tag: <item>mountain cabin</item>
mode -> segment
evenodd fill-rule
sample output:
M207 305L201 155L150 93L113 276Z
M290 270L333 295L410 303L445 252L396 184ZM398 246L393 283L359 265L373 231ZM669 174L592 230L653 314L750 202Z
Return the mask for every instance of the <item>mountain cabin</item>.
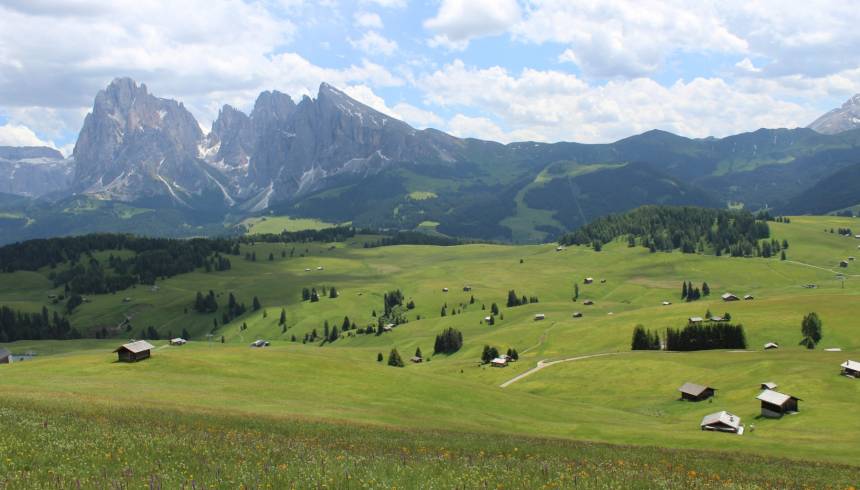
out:
M721 297L722 300L727 302L732 301L737 301L741 298L731 293L724 293Z
M701 426L702 430L716 431L740 434L743 434L743 428L741 424L741 419L735 415L725 411L719 412L707 415L702 419Z
M151 355L151 351L155 347L143 340L128 343L121 346L114 350L113 352L118 354L118 362L135 362L149 358Z
M687 382L678 389L681 393L681 398L682 400L698 402L705 400L714 396L717 389L688 382Z
M841 371L842 375L854 378L860 378L860 362L849 360L841 365L842 370Z
M4 348L0 348L0 364L10 364L12 361L12 357L10 351L9 351Z
M779 418L788 413L795 413L799 411L798 404L800 399L796 397L778 392L770 389L765 389L757 398L761 403L761 416L769 418Z

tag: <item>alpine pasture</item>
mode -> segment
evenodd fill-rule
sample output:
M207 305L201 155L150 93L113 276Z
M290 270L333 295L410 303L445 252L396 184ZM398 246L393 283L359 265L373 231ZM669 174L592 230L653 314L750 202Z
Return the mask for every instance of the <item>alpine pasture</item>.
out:
M363 247L376 238L358 236L342 243L260 243L244 245L228 271L187 273L110 295L93 295L69 317L81 331L111 330L111 340L22 341L0 345L15 353L36 352L32 360L0 366L0 487L133 486L170 487L390 487L533 488L538 485L585 488L674 486L755 488L760 486L849 488L859 482L860 382L838 375L841 362L860 358L860 263L840 269L839 262L859 253L860 240L831 233L830 228L859 227L852 218L796 217L789 223L770 223L773 238L789 241L786 260L653 252L620 239L597 251L584 247L491 245ZM689 318L709 312L745 326L747 350L683 352L630 351L631 335L636 324L654 330L683 327ZM35 313L63 288L54 289L46 270L0 274L0 304ZM399 289L415 308L403 310L407 321L380 335L349 330L332 342L303 341L308 333L343 324L345 316L361 330L375 324L384 307L383 294ZM191 342L179 348L157 339L150 359L132 364L118 364L112 350L151 325L163 340L187 330ZM767 380L801 399L799 413L774 420L757 418L759 385ZM699 430L702 416L722 410L737 414L748 428L742 436ZM815 311L823 322L823 339L813 351L799 345L803 315ZM463 348L451 355L432 354L435 336L450 326L462 332ZM499 369L479 364L483 346L518 350L519 360ZM714 399L697 403L681 402L676 388L688 381L718 388ZM215 292L220 309L211 315L192 309L196 292ZM683 281L710 285L710 295L689 303L680 298ZM224 325L221 313L231 292L248 312ZM403 369L376 360L396 348L407 364ZM509 290L540 301L507 308ZM302 288L319 290L319 302L302 301ZM726 292L755 300L724 302L719 296ZM492 326L484 322L494 302L500 308ZM408 361L419 347L426 360L419 365ZM256 338L271 341L270 348L249 348ZM508 384L512 379L533 369L541 361L550 364ZM780 349L763 351L766 342L778 342ZM115 328L128 316L131 327ZM278 325L283 308L287 324ZM256 296L262 308L250 308Z

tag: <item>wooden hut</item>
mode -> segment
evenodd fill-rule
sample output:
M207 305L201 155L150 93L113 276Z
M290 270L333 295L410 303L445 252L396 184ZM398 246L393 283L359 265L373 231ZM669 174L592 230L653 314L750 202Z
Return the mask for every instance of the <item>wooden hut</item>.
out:
M769 418L779 418L788 413L799 412L798 406L799 398L768 389L762 392L757 398L761 403L761 416Z
M541 313L534 315L534 319L535 321L544 320L545 318L545 314Z
M123 362L135 362L149 358L151 355L151 351L155 347L145 341L141 340L139 341L131 342L123 345L114 350L113 352L118 354L118 361Z
M411 362L416 363L421 363L423 362L423 358L419 356L414 356L411 358Z
M10 351L9 351L4 348L0 348L0 364L10 364L12 361L12 357Z
M777 349L779 348L779 344L775 342L769 342L763 345L764 350L770 350Z
M574 312L573 314L573 318L580 318L584 315L580 312Z
M765 382L761 383L760 388L763 390L774 390L777 388L777 384L773 382Z
M702 420L701 425L701 429L704 430L726 432L739 434L743 434L743 428L741 424L741 419L735 415L725 411L719 412L707 415Z
M584 305L590 306L594 305L594 301L589 299L588 299L583 302Z
M701 317L695 316L697 317L689 317L688 319L688 323L692 324L696 324L701 323L705 320Z
M843 375L855 378L860 378L860 362L849 360L841 365L842 370L840 371Z
M591 277L586 277L584 280L584 284L592 284L593 282L593 278Z
M721 297L722 300L727 302L732 301L737 301L741 298L731 293L724 293Z
M169 341L170 346L181 346L186 344L188 340L181 338L174 338Z
M491 366L494 367L506 367L508 362L506 358L500 357L496 357L498 358L494 358L491 362Z
M678 389L681 393L681 399L684 400L697 402L705 400L714 396L716 389L711 387L704 386L693 383L687 382Z
M847 260L841 260L839 266L843 268L847 268L849 264Z
M754 296L750 294L748 294L744 296L744 300L754 300Z

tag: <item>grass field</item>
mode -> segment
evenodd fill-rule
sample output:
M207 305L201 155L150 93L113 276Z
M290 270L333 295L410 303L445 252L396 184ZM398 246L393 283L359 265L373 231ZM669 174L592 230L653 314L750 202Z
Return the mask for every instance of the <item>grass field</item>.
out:
M249 218L245 220L240 224L246 226L249 234L277 234L285 231L318 230L332 227L337 225L319 220L310 218L295 218L287 216L263 216L265 217Z
M159 282L157 292L143 286L113 295L94 296L71 317L74 326L112 327L129 314L133 330L115 332L122 340L153 324L164 337L188 329L193 339L186 347L171 347L158 340L152 359L134 365L116 364L110 351L121 341L29 341L3 345L15 353L38 352L36 359L0 367L0 418L23 421L0 433L0 446L18 456L0 460L0 474L14 474L10 486L47 486L51 472L65 479L84 478L89 486L106 486L132 467L131 482L156 476L175 486L184 481L211 482L221 474L227 487L322 481L339 488L355 477L355 488L458 487L534 488L533 482L559 487L817 487L848 488L860 481L860 419L856 416L860 382L839 376L839 363L860 357L860 264L839 268L838 261L859 253L860 241L829 233L830 228L859 227L851 218L797 217L789 224L771 223L774 237L789 240L788 260L657 253L615 242L598 252L579 247L478 245L450 247L401 246L364 249L362 237L340 244L254 244L257 262L234 258L232 271L188 274ZM631 332L637 323L652 329L683 326L689 316L702 316L728 312L746 328L748 352L629 352ZM383 335L346 336L327 344L300 342L308 331L342 323L345 315L363 328L382 310L382 293L399 287L415 304L406 323ZM0 274L0 303L37 310L53 291L46 271ZM219 315L196 314L190 308L196 292L212 289L223 306L230 291L248 305L256 295L264 307L222 326ZM800 399L800 413L777 420L758 419L758 386L766 380ZM699 430L701 417L720 409L739 415L748 428L743 437ZM109 459L94 448L78 452L84 467L51 467L50 458L95 436L110 439ZM824 322L824 337L816 351L799 347L801 318L814 310ZM518 349L521 360L502 370L478 365L483 345ZM464 348L452 355L431 355L435 334L452 325L463 332ZM719 388L715 400L696 404L678 401L677 387L688 380ZM430 362L392 369L375 359L395 347L407 359L419 346ZM689 304L679 299L684 280L711 285L712 296ZM340 296L302 303L301 288L335 286ZM181 468L147 463L157 453L192 454ZM556 363L502 388L502 384L545 360L563 360L596 354L612 354ZM541 299L537 304L505 308L507 290ZM220 443L230 436L257 450L240 455ZM724 292L755 295L756 300L725 303L718 298ZM494 301L502 310L493 327L482 323ZM117 459L124 433L139 444ZM251 349L246 346L258 337L272 341L270 349ZM287 332L277 325L281 308L287 310ZM764 342L779 342L778 351L762 351ZM579 283L580 302L572 302L574 284ZM592 285L581 284L586 275L597 279ZM58 448L41 443L55 437Z

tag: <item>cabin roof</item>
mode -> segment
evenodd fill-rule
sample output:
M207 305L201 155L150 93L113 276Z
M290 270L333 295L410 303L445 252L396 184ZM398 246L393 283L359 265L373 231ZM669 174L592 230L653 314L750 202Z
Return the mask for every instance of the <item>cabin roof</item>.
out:
M143 340L132 342L123 345L114 350L113 352L118 352L122 350L127 350L133 353L138 353L154 349L154 346Z
M722 424L737 429L740 427L740 418L726 411L722 411L707 415L702 419L701 426L708 426L718 424Z
M497 357L492 360L491 363L496 364L505 364L508 362L507 359L506 359L502 357Z
M732 298L737 298L737 296L735 294L729 293L728 292L721 295L721 298L725 299Z
M860 362L855 361L851 360L847 361L841 365L841 367L856 371L860 371Z
M764 391L756 397L759 400L771 404L781 406L787 402L792 399L799 400L799 398L772 390L769 389Z
M695 396L701 395L705 390L710 389L715 389L705 386L704 386L689 382L685 382L677 391Z

